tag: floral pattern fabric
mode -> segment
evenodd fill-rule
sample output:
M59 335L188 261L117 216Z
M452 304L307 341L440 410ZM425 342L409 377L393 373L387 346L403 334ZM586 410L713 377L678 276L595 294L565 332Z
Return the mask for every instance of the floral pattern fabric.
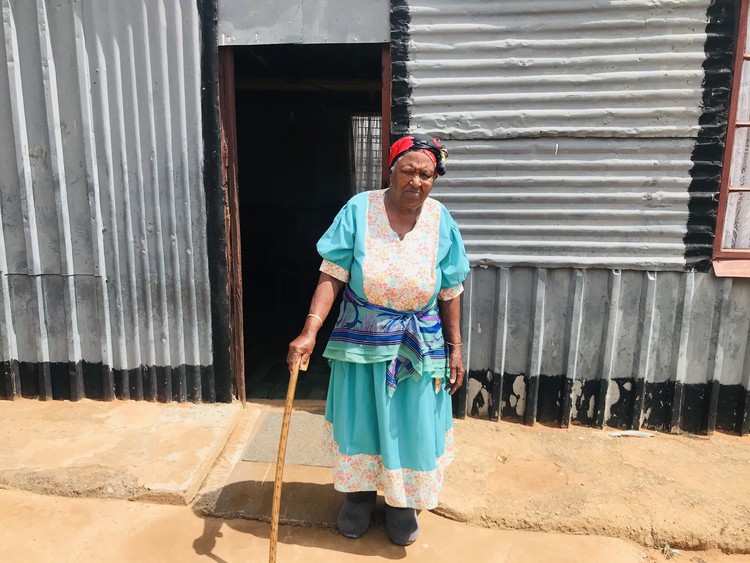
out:
M443 387L438 365L427 366L423 377L398 379L397 388L388 385L389 366L398 353L379 355L359 342L364 338L388 338L380 329L369 335L361 333L366 327L353 324L344 302L338 316L349 332L327 346L331 373L326 408L330 444L334 452L334 485L339 491L381 490L390 505L428 509L436 507L445 467L453 460L451 397ZM356 194L344 205L316 246L323 261L320 270L345 282L356 297L372 306L390 309L396 318L437 307L436 298L446 300L461 295L463 282L469 271L469 264L458 227L446 208L436 200L427 198L413 229L401 239L391 227L385 207L386 190ZM343 342L335 357L330 357L329 348Z
M384 202L385 190L369 192L367 215L367 230L365 256L363 264L363 287L366 299L374 304L402 311L423 309L432 300L437 282L436 271L439 237L440 205L436 200L426 199L414 229L401 240L396 232L391 228Z
M320 271L329 275L332 277L344 282L345 283L349 281L350 277L350 272L338 265L333 262L324 259L319 269Z
M438 300L447 301L451 300L457 297L463 293L464 289L463 284L458 284L456 286L440 290L437 295Z
M385 502L391 506L416 508L429 510L437 507L439 493L442 487L445 468L453 461L455 453L454 447L453 428L449 429L445 435L445 451L436 461L436 469L427 471L419 471L406 468L388 469L383 466L381 456L365 454L346 455L341 453L333 437L333 425L326 421L324 435L324 445L334 459L333 476L335 489L342 492L353 492L379 490L383 491Z

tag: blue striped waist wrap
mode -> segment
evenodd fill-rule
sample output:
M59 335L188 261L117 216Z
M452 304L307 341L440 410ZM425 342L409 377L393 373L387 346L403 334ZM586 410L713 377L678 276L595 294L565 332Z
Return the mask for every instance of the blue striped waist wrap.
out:
M386 392L392 397L400 380L410 377L418 380L423 376L441 380L449 375L448 356L443 336L442 325L436 301L422 310L401 311L373 304L361 298L347 285L344 292L340 313L323 356L329 359L360 363L388 362L386 373ZM435 388L439 389L440 381Z

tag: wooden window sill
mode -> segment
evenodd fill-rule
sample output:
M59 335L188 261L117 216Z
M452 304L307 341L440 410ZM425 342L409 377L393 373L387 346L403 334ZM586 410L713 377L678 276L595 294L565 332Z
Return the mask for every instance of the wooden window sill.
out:
M729 259L714 259L712 263L715 275L718 277L737 277L750 278L750 259L746 258L731 258Z

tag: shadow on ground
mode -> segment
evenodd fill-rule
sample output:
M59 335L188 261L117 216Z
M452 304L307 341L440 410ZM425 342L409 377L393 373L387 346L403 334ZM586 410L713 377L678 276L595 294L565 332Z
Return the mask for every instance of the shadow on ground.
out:
M406 555L406 549L389 543L383 524L383 498L379 496L370 530L361 539L351 540L339 535L335 528L336 517L344 495L334 490L330 484L295 482L285 482L282 491L280 524L290 526L328 529L330 534L310 536L305 534L296 534L289 528L282 528L279 533L279 544L291 544L351 554L374 556L394 560L403 559ZM245 481L229 484L221 489L210 491L200 496L193 505L194 514L204 521L203 534L192 542L195 552L219 562L225 561L212 553L218 538L222 537L222 527L228 526L237 531L268 539L271 525L258 526L258 522L269 522L272 509L273 481ZM316 545L311 544L311 537L315 537Z

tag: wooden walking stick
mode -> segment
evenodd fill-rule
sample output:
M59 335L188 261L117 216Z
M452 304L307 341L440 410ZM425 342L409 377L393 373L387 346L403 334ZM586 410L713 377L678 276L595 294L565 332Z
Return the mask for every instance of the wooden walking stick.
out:
M274 485L271 524L269 555L269 563L276 563L276 554L277 550L281 495L286 449L294 398L298 376L300 370L306 371L309 363L309 359L301 366L299 359L295 362L290 370L290 376L284 411L278 452Z

